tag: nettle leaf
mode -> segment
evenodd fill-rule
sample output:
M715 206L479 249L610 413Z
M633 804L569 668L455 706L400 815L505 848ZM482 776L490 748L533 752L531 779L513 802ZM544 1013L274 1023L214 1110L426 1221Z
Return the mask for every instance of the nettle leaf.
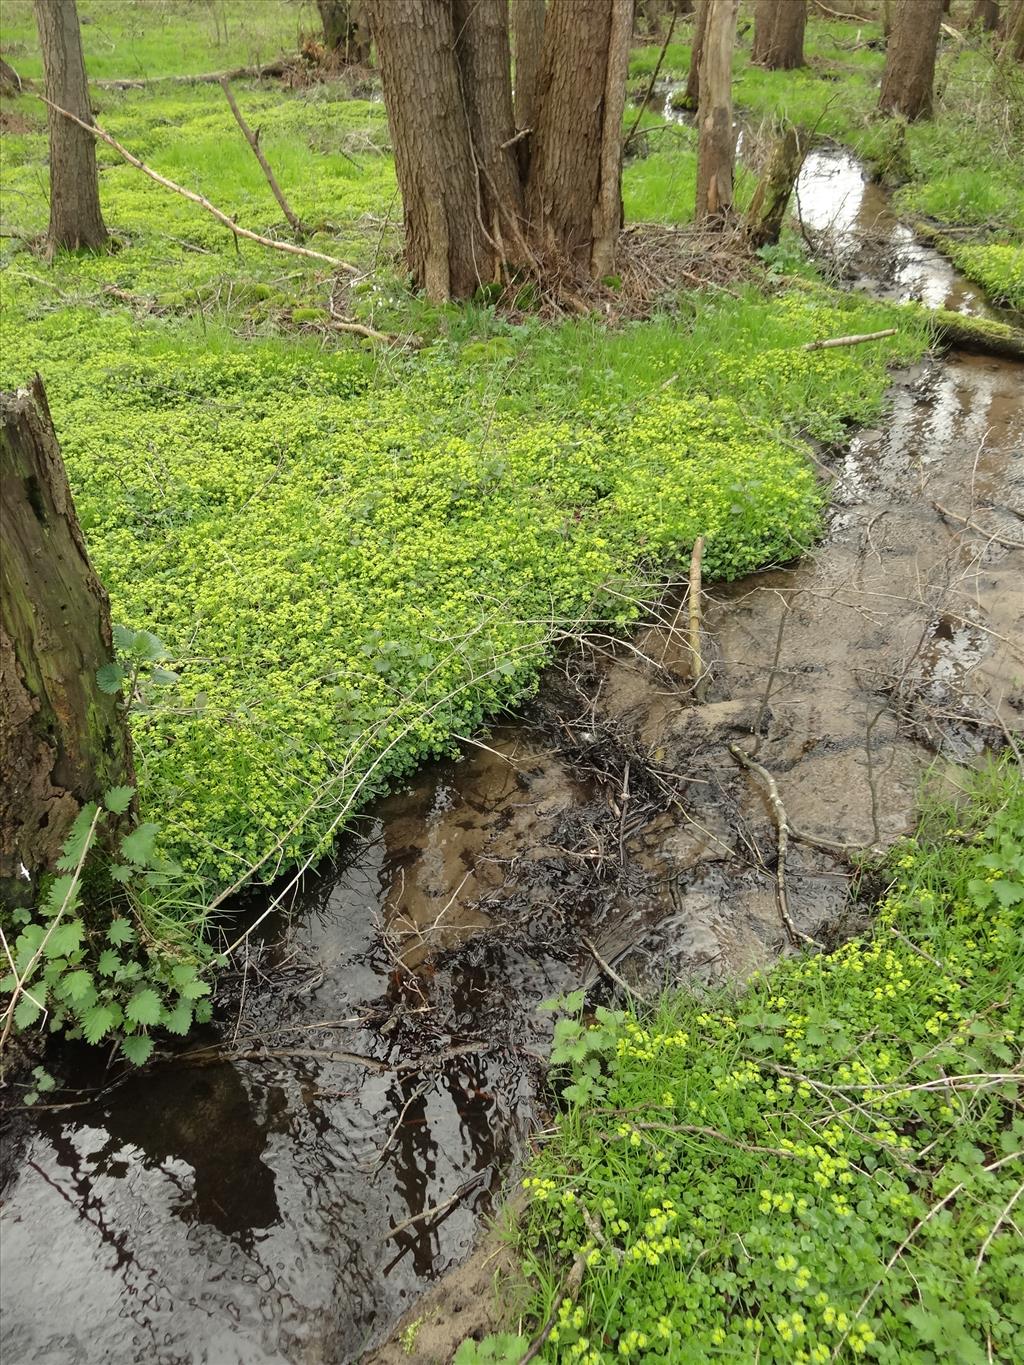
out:
M110 874L113 880L122 885L129 883L138 873L138 869L126 864L115 864L110 869Z
M127 918L119 917L112 920L107 932L108 941L116 946L132 942L135 937L135 930Z
M174 983L180 987L195 979L197 970L195 964L189 963L180 963L173 966L171 972L171 976Z
M121 1049L126 1058L135 1065L141 1066L148 1060L152 1053L154 1046L152 1038L147 1035L134 1035L122 1039Z
M79 1002L84 998L93 985L92 974L83 968L67 974L62 980L58 991L64 998L74 1002Z
M23 973L43 941L46 931L40 924L30 924L22 930L15 942L15 966L19 974Z
M56 866L63 871L74 871L86 853L98 808L95 802L90 802L81 808L72 825Z
M153 667L148 678L153 684L161 686L168 686L177 684L179 680L179 676L176 672L160 667Z
M119 663L111 662L101 666L96 672L96 682L101 691L109 695L117 694L121 689L127 675L124 669Z
M193 1014L191 1005L188 1001L182 1000L177 1005L174 1010L165 1012L161 1022L166 1029L174 1034L185 1035L191 1026Z
M123 963L120 957L113 949L106 949L100 955L97 961L97 969L100 974L105 975L113 975Z
M115 624L113 627L113 642L116 649L120 651L130 651L134 642L136 633L132 628L122 625Z
M75 880L73 875L69 873L57 878L53 881L39 910L45 917L50 918L59 913L72 893Z
M106 809L115 814L122 814L129 808L135 789L131 786L116 786L109 789L104 795L103 799Z
M152 857L159 826L151 822L147 822L140 825L133 831L121 839L121 854L129 861L140 866L147 864Z
M151 632L144 630L139 630L134 636L130 651L135 658L144 662L153 662L164 658L168 655L165 647L158 637Z
M137 991L125 1007L125 1015L128 1019L145 1026L156 1025L160 1018L162 1006L160 997L156 991L150 988L144 988Z
M209 983L198 979L186 983L181 990L181 997L185 1000L196 1000L203 996L209 995L211 990Z
M51 1091L55 1088L56 1082L52 1075L41 1066L37 1066L32 1069L32 1074L35 1080L37 1090L41 1093L46 1093Z
M77 918L60 924L54 929L47 942L44 951L46 958L54 958L71 954L80 947L84 936L84 924Z
M203 999L196 1002L194 1009L194 1018L196 1023L203 1024L208 1023L212 1017L212 1002L207 999Z
M111 1030L117 1022L115 1012L111 1006L101 1003L93 1006L81 1016L81 1023L83 1036L87 1042L94 1045L100 1042Z
M15 1007L14 1014L14 1021L17 1028L23 1030L30 1027L39 1018L42 1013L41 1005L27 994L23 994Z
M1001 906L1005 907L1018 902L1024 901L1024 884L1017 883L1005 880L997 880L991 884L992 891Z

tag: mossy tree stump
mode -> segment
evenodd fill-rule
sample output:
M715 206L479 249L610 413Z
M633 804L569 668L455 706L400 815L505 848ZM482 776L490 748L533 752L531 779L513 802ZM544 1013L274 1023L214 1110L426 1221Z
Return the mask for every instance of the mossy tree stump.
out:
M41 381L37 376L30 388L0 395L0 731L0 905L9 907L32 901L38 876L55 866L71 824L82 806L112 786L134 783L132 752L121 698L99 690L96 670L113 659L109 598L90 562Z

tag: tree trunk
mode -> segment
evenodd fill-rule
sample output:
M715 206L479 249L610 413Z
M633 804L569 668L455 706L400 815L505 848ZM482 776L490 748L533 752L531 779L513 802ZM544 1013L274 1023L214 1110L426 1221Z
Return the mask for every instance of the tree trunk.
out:
M608 0L552 0L546 17L544 46L538 91L539 107L526 192L526 206L532 237L542 257L553 262L560 257L589 267L591 256L594 212L600 186L608 53L613 8Z
M754 63L773 70L798 68L804 65L803 41L807 15L807 0L758 0L755 16L755 32L752 57Z
M536 116L536 93L543 47L545 16L544 0L512 0L511 16L513 29L515 62L514 81L515 119L517 130L533 129Z
M369 30L362 7L356 0L316 0L321 20L326 48L337 56L346 64L369 65L371 52Z
M700 80L700 66L706 31L710 0L699 0L699 7L695 12L694 33L691 48L691 56L685 93L683 104L685 108L696 111L699 104Z
M910 121L930 117L932 110L934 73L938 40L942 18L942 0L897 0L892 31L888 46L879 104L880 111L902 115Z
M883 0L883 17L882 21L883 35L887 40L891 37L893 20L892 17L892 0Z
M113 659L108 597L91 566L41 383L37 376L30 390L0 394L0 627L0 904L11 906L34 896L37 876L53 868L75 816L86 802L97 799L111 786L134 783L132 752L120 698L100 691L96 671Z
M996 0L976 0L970 19L971 26L978 26L986 32L995 31L998 25L1000 16L999 5Z
M788 203L804 159L805 149L795 128L789 127L775 145L766 172L758 184L746 216L745 230L749 242L755 249L778 242Z
M621 180L623 152L623 120L633 21L633 0L612 0L612 14L608 45L603 114L603 123L598 196L593 215L593 242L591 258L591 273L597 279L613 272L617 242L623 219Z
M1011 58L1020 61L1024 61L1024 0L1016 0L1016 4L1009 8L1005 21L1005 37L999 51L999 60L1003 61Z
M739 0L707 0L708 18L700 68L700 101L698 113L698 162L696 208L696 220L724 226L732 212L735 139L733 129L732 86L732 60L735 42Z
M404 207L406 261L414 280L432 301L469 297L477 287L493 279L496 251L484 232L466 114L456 56L452 5L435 0L372 0L370 14L384 86L398 180Z
M500 259L524 265L527 255L522 228L523 194L515 148L507 0L454 0L455 49L465 110L468 122L483 223Z
M50 109L48 113L50 177L50 215L47 244L50 255L57 249L102 248L108 238L100 207L95 140L89 133ZM91 124L92 118L75 0L35 0L35 13L45 76L46 98Z

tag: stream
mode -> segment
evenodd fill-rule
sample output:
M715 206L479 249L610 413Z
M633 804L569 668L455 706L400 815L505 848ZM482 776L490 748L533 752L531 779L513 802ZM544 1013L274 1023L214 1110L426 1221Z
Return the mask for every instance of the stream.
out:
M831 842L883 846L911 828L918 785L929 764L970 761L1021 725L1024 689L1024 379L1020 365L955 352L895 374L885 422L816 457L832 486L826 538L802 562L708 590L704 626L711 675L703 705L695 705L681 594L669 594L628 642L592 638L548 670L535 702L451 761L433 765L371 811L253 951L220 1007L221 1025L188 1042L185 1053L80 1106L34 1111L4 1160L2 1353L8 1364L333 1365L360 1360L430 1285L467 1258L485 1216L496 1209L544 1116L543 1059L552 1020L537 1004L583 982L596 1001L614 990L598 958L636 986L740 976L790 950L775 897L776 830L762 784L735 764L728 745L743 745L775 778L792 825ZM804 226L830 236L843 275L877 294L980 314L984 298L900 224L850 154L826 148L809 155L797 189ZM788 850L789 908L800 931L833 943L864 924L845 855L800 843Z

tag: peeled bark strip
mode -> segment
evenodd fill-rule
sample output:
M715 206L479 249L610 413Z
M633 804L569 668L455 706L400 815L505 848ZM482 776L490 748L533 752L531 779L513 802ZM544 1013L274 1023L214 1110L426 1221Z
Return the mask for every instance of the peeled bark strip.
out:
M538 90L539 110L533 141L526 201L533 240L541 255L553 260L561 256L590 267L594 211L600 184L608 51L613 7L605 0L551 0L545 23L544 49Z
M942 0L897 0L878 107L883 112L902 115L909 121L930 117L932 109L934 74L938 39L942 20Z
M752 56L752 62L771 70L792 69L804 66L803 45L807 14L807 0L758 0L755 16L755 33Z
M536 94L543 48L545 17L545 0L511 0L511 16L513 32L515 65L514 78L515 118L517 130L532 129L536 116Z
M732 213L735 140L733 130L732 85L732 59L735 42L738 7L738 0L706 0L708 8L707 26L700 69L700 102L698 114L698 166L696 208L696 220L724 225Z
M616 245L622 224L623 210L621 191L621 174L623 154L623 136L622 131L633 19L633 0L613 0L605 85L599 191L593 215L593 242L590 273L597 279L610 274L614 268Z
M108 238L100 207L95 141L85 130L50 110L49 114L50 214L47 243L50 254L56 249L103 248ZM43 60L46 98L91 124L92 118L75 0L35 0L34 8Z
M71 824L82 806L114 785L134 784L131 745L119 697L102 693L96 682L96 671L113 658L109 599L90 562L51 421L42 382L37 378L29 390L0 394L0 702L0 905L12 906L32 896L38 875L54 867Z
M452 6L436 0L373 0L370 14L384 86L398 181L404 205L406 258L412 277L432 301L469 297L477 287L494 277L495 252L484 231L477 196L477 184L456 56Z
M790 197L804 159L805 150L796 128L790 127L775 144L766 172L758 184L746 216L746 232L748 240L755 249L778 242Z
M708 13L711 0L699 0L699 7L695 14L693 42L691 48L691 58L683 104L686 109L694 110L698 109L700 88L700 66L707 26Z

